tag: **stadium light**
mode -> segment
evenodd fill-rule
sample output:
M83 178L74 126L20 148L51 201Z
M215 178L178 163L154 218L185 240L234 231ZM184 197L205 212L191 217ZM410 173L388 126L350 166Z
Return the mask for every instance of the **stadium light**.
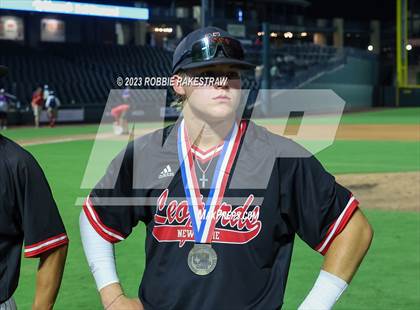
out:
M374 48L373 45L368 45L367 49L369 50L367 51L373 51Z
M413 50L412 49L412 45L411 44L407 44L406 46L406 50L409 51Z
M284 38L293 38L293 33L291 32L285 32L284 34Z
M116 18L122 18L140 20L149 20L149 9L124 6L108 5L89 3L62 1L52 1L30 0L0 0L0 10L11 10L26 11L40 13L44 12L47 13L52 13L76 15L93 16Z
M155 27L154 30L154 32L165 33L171 33L173 32L173 28L169 27Z
M243 22L243 13L242 9L239 9L238 12L238 20L239 22Z

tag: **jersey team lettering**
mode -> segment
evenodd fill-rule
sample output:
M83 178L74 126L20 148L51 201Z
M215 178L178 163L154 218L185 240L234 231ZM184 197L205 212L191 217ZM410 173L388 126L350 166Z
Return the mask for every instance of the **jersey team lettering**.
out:
M231 205L223 202L215 215L208 214L207 217L216 217L216 226L212 235L213 239L212 242L220 243L241 244L247 243L256 237L261 230L262 224L259 219L260 213L260 206L254 206L252 209L252 203L254 199L254 195L249 195L243 205L235 208ZM179 202L172 199L168 204L168 189L165 189L159 197L157 201L157 209L154 217L155 223L152 233L156 240L160 242L179 242L179 247L181 247L187 242L194 242L194 238L188 204L186 200Z

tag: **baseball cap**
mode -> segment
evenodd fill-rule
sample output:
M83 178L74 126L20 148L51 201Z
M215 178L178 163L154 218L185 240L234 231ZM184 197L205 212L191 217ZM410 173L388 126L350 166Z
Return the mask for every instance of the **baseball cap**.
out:
M226 48L219 49L218 46L213 57L208 57L211 59L202 60L193 58L190 54L193 47L199 41L207 37L225 38L234 44L237 54L243 54L243 48L239 41L232 36L227 32L217 27L210 26L208 27L198 29L190 33L183 39L181 41L176 48L173 55L172 68L172 74L173 74L182 69L190 69L220 64L230 64L242 69L252 69L256 66L243 60L243 57L235 57L234 53L226 53Z
M8 68L4 66L0 65L0 77L5 76L7 74L8 70Z

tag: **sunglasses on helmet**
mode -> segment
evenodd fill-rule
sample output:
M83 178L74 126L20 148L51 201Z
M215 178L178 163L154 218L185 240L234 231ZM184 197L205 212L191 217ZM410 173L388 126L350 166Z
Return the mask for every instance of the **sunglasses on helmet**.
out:
M242 47L239 41L232 38L216 36L207 36L203 38L194 42L192 45L191 49L186 51L181 57L174 67L175 67L186 58L191 57L193 62L199 62L206 61L212 59L216 56L217 52L221 47L226 57L242 60L244 59L244 55Z

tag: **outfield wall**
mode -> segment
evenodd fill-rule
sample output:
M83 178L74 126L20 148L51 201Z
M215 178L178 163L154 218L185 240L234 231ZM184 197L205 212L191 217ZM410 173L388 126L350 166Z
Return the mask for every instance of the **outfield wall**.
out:
M346 102L345 110L350 110L366 108L374 106L375 99L375 88L378 83L378 70L379 64L377 58L366 58L354 57L348 56L345 64L330 72L324 74L318 78L312 81L303 87L305 89L331 89Z
M420 88L402 88L399 90L399 94L398 105L402 107L419 107L420 105Z

